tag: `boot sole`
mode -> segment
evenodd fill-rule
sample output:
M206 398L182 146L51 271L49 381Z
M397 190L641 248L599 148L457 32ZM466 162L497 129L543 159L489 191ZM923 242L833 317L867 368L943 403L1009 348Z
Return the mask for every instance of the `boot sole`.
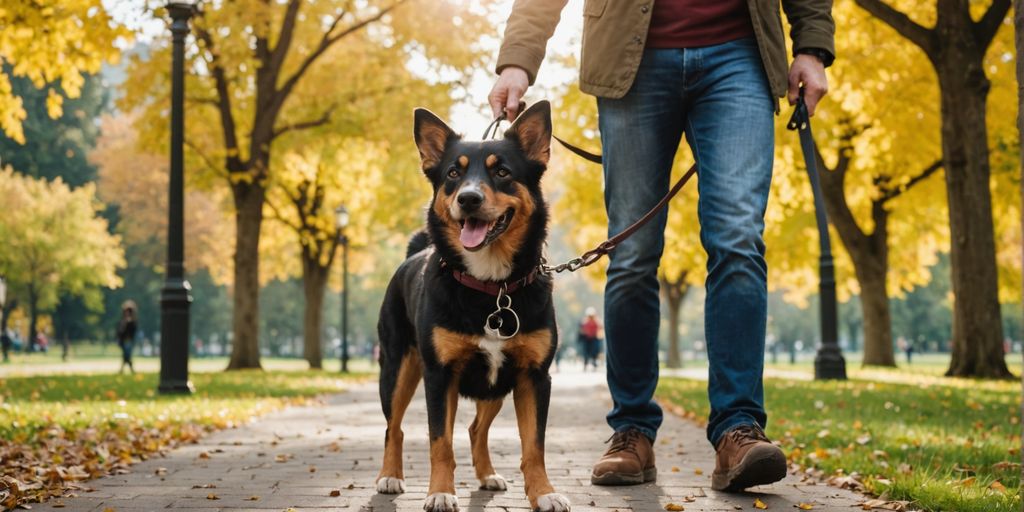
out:
M656 481L657 475L656 467L652 467L637 473L627 473L611 472L600 476L592 473L590 482L594 485L611 486L634 485Z
M748 461L746 457L733 469L725 473L712 473L712 489L717 491L732 492L741 491L750 487L775 483L785 478L787 471L787 464L784 454L780 451L776 451L770 454L761 456L755 459Z

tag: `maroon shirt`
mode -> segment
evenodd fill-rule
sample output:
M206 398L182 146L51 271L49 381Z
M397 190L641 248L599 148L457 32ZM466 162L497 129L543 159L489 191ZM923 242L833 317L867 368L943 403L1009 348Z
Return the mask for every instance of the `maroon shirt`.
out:
M647 47L656 48L691 48L715 45L754 35L746 0L654 0L653 9L647 40Z

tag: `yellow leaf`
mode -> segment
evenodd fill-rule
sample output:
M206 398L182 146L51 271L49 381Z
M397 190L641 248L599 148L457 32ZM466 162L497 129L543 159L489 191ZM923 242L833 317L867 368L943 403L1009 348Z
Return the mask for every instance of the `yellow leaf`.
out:
M1006 487L998 481L994 481L989 487L989 489L996 491L1002 492L1006 492Z
M206 499L211 500L219 500L220 498L218 496L213 493L209 493L206 498Z
M680 468L676 466L673 466L671 469L672 472L679 472L680 470Z
M694 473L697 475L702 475L703 473L702 469L698 468L694 470Z
M768 508L767 504L766 504L758 498L754 500L753 506L758 509L766 509Z
M801 510L811 510L813 509L813 505L808 503L798 503L795 507Z
M669 503L664 506L664 510L668 511L672 511L676 512L685 510L683 506L675 503Z

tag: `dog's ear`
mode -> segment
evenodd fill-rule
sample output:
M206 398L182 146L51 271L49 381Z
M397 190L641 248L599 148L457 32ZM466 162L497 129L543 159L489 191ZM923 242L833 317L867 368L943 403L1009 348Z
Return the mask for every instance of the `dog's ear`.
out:
M513 136L517 141L522 149L530 160L537 161L547 165L550 157L550 150L552 129L550 103L546 101L538 101L521 114L506 133L506 137Z
M449 139L457 135L441 119L427 109L419 108L414 111L414 135L421 159L422 169L425 171L434 167L439 163Z

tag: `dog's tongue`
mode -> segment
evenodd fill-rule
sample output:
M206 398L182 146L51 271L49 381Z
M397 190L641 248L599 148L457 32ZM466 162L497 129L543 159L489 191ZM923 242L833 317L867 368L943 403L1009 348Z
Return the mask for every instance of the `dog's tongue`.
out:
M482 220L473 218L467 218L461 231L460 240L464 247L468 249L472 249L478 247L484 242L488 229L488 223Z

